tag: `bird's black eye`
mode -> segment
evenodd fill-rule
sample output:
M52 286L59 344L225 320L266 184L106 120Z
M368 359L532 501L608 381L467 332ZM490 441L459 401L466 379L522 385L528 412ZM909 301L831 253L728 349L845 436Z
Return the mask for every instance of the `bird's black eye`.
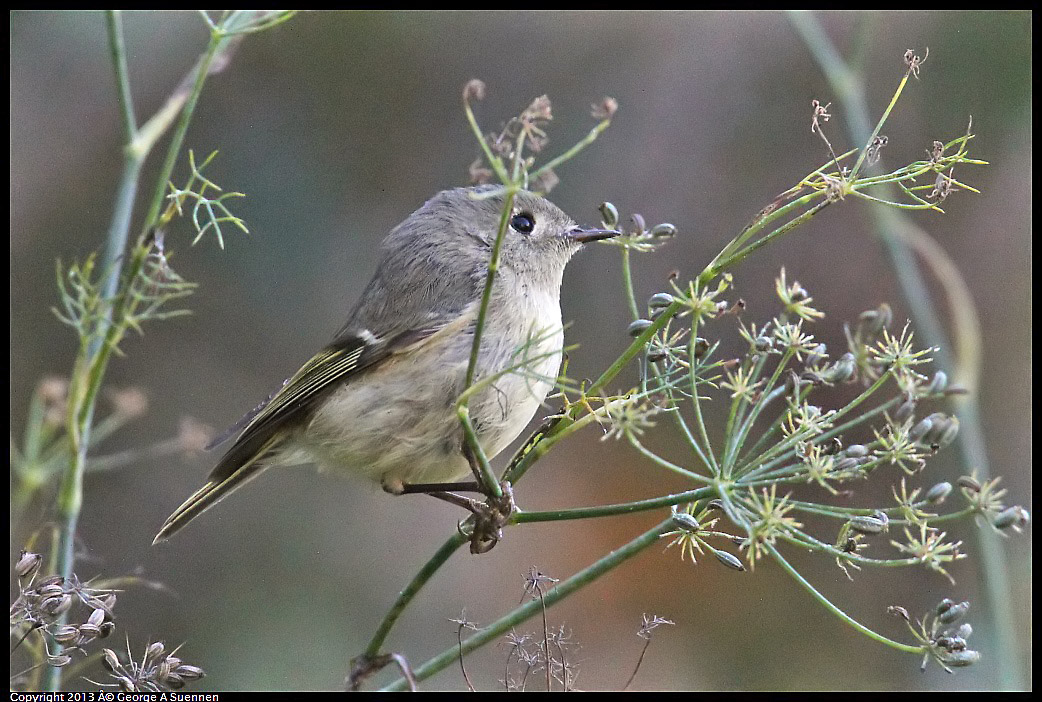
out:
M517 231L523 234L529 234L534 230L535 224L534 218L531 214L525 213L520 213L513 216L510 222L512 228Z

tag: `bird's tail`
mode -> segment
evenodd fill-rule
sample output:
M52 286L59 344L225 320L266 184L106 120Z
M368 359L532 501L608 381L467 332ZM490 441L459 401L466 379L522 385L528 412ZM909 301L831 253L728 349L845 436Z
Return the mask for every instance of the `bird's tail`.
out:
M243 460L243 445L234 446L210 474L208 481L169 516L154 539L153 544L167 539L179 531L191 521L232 492L259 474L266 466L265 459L270 457L273 447L279 442L278 437L271 437Z

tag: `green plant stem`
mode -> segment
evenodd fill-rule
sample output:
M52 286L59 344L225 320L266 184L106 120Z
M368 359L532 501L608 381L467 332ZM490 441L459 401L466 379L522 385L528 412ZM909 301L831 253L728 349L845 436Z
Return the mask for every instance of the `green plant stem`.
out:
M623 515L656 509L669 506L685 504L715 496L717 492L716 487L704 487L674 494L624 503L567 509L542 511L519 511L512 517L511 522L520 524L527 523L581 519Z
M713 448L702 413L701 398L699 394L697 373L702 367L701 361L697 366L695 361L697 336L700 318L696 316L693 320L688 342L689 375L691 398L697 427L704 449L704 455L700 453L700 457L707 466L714 477L719 477L720 471ZM707 350L705 357L707 358L715 349L715 345L712 350ZM705 458L709 458L706 464Z
M124 165L115 200L115 208L107 236L101 271L106 276L102 294L107 306L105 317L91 338L81 345L70 386L68 416L71 462L61 481L56 502L61 528L57 549L57 573L68 579L72 575L75 565L74 544L83 498L83 484L96 401L112 351L125 329L124 320L117 316L121 306L114 303L117 298L127 299L128 290L119 291L119 284L141 169L149 153L177 113L181 112L181 126L168 152L167 163L157 184L151 212L141 236L135 261L144 264L140 252L158 212L169 176L175 162L197 98L220 40L213 37L206 56L195 76L194 87L188 103L179 103L174 110L170 102L157 116L164 116L161 122L151 121L140 130L135 130L126 59L126 48L122 38L119 17L110 12L107 25L125 134ZM61 690L62 668L47 667L45 689L54 692ZM134 268L126 279L128 287L139 269ZM59 623L67 621L64 614Z
M809 583L777 550L772 544L765 544L766 548L771 555L794 580L802 586L822 605L840 619L856 630L874 640L903 652L919 654L923 653L923 647L904 644L893 640L879 634L858 622L837 607Z
M622 264L622 274L625 294L632 318L636 320L640 318L640 313L636 301L632 280L629 248L621 246Z
M774 370L762 389L759 398L747 414L725 453L723 461L725 478L741 474L736 472L737 458L746 439L753 426L765 407L784 392L784 386L776 388L775 386L783 371L795 353L794 349L788 348L776 365ZM762 370L763 363L758 367ZM731 434L730 429L727 434Z
M605 119L596 125L585 137L564 153L545 164L530 174L529 177L533 181L541 175L557 167L563 163L573 158L586 147L594 142L602 132L608 128L611 123L611 119Z
M977 536L982 562L980 572L985 574L986 603L992 625L985 629L998 669L998 685L1006 689L1025 689L1024 658L1013 615L1009 567L1003 540L990 529L977 529ZM909 309L914 311L917 327L928 345L941 348L936 355L936 365L943 369L955 368L947 350L943 326L916 260L896 232L909 225L901 214L886 208L874 207L870 209L875 220L875 229L887 250ZM790 13L789 18L811 51L837 96L847 107L848 130L857 142L870 143L871 137L864 139L869 129L868 111L863 82L835 48L817 19L810 13ZM977 397L973 395L962 399L957 407L961 427L957 439L965 464L975 467L979 478L986 480L991 476ZM901 84L907 83L907 74Z
M658 542L661 535L675 528L671 517L567 579L559 583L543 595L542 600L534 599L516 609L484 628L478 630L459 646L454 645L413 670L416 680L423 680L457 662L460 655L464 655L495 639L527 619L541 612L544 606L549 607L610 571L646 548ZM408 684L404 677L399 679L382 689L382 691L401 691L406 689Z
M465 385L468 388L473 385L476 373L481 341L487 317L487 312L492 294L495 277L498 270L500 252L512 211L514 198L519 189L515 183L506 187L502 211L495 241L493 245L474 329L473 341L467 369ZM478 460L484 487L492 496L502 497L502 490L489 465L487 459L481 460L483 454L475 433L469 422L469 414L466 405L469 401L469 397L463 406L459 407L460 418L464 427L466 438Z
M824 200L760 239L714 265L712 270L714 273L710 279L714 278L726 269L738 264L750 254L784 234L805 223L827 206L833 203L828 200ZM821 193L812 193L794 202L809 201L816 196L821 197Z
M651 462L686 478L699 482L707 483L712 481L712 478L704 476L675 464L658 455L644 447L637 439L631 436L629 440L630 444L642 455L646 457Z
M140 152L143 159L154 145L159 136L165 131L178 113L180 118L174 132L151 197L139 239L139 244L143 244L151 234L152 229L157 223L170 179L180 153L186 133L207 76L220 48L233 40L218 31L211 31L210 41L195 70L195 80L188 84L191 89L185 90L183 84L168 100L166 105L154 116L161 121L153 124L151 119L140 131L141 136L147 135L147 140L136 139L132 145L134 151Z
M497 176L504 185L510 184L511 180L502 162L502 159L492 153L484 136L477 122L469 101L465 99L464 104L465 115L472 130L477 140L480 145L487 160L493 168Z
M434 554L408 584L399 594L391 608L384 617L366 649L363 655L373 657L379 655L384 643L392 628L406 608L423 587L444 563L467 541L467 537L457 531Z

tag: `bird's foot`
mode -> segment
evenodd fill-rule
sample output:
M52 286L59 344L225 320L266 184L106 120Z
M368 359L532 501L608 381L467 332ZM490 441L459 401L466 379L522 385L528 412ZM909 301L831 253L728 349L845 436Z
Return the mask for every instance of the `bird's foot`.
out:
M502 495L498 497L490 495L483 504L472 500L469 508L473 513L469 531L470 545L471 554L480 554L489 552L499 541L502 537L502 527L506 525L516 510L512 487L509 482L503 481L501 485Z

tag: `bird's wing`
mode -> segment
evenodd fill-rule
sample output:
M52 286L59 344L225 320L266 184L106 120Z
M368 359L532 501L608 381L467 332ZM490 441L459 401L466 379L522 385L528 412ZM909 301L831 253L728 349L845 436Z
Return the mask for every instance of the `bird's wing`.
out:
M393 354L412 348L436 334L440 329L432 327L401 332L388 340L379 338L367 331L356 333L345 333L310 359L265 402L245 417L232 430L243 429L232 447L212 471L209 477L210 481L220 481L236 470L248 459L260 451L260 447L283 428L290 425L307 414L325 394L360 372L377 364Z
M210 473L207 482L170 515L155 538L155 542L169 538L192 520L259 473L265 466L265 461L282 441L282 429L302 420L327 393L355 375L395 354L412 350L440 336L462 332L474 320L470 308L447 324L400 331L388 340L377 337L367 330L341 332L335 341L310 359L267 400L244 417L226 435L242 430L235 442Z
M356 334L338 339L313 357L276 392L227 431L211 447L221 443L230 436L241 430L241 434L211 472L206 483L168 517L155 538L154 543L168 538L233 491L260 473L265 466L265 460L281 442L280 430L298 420L323 394L337 383L385 358L394 351L394 344L382 344L370 334Z

